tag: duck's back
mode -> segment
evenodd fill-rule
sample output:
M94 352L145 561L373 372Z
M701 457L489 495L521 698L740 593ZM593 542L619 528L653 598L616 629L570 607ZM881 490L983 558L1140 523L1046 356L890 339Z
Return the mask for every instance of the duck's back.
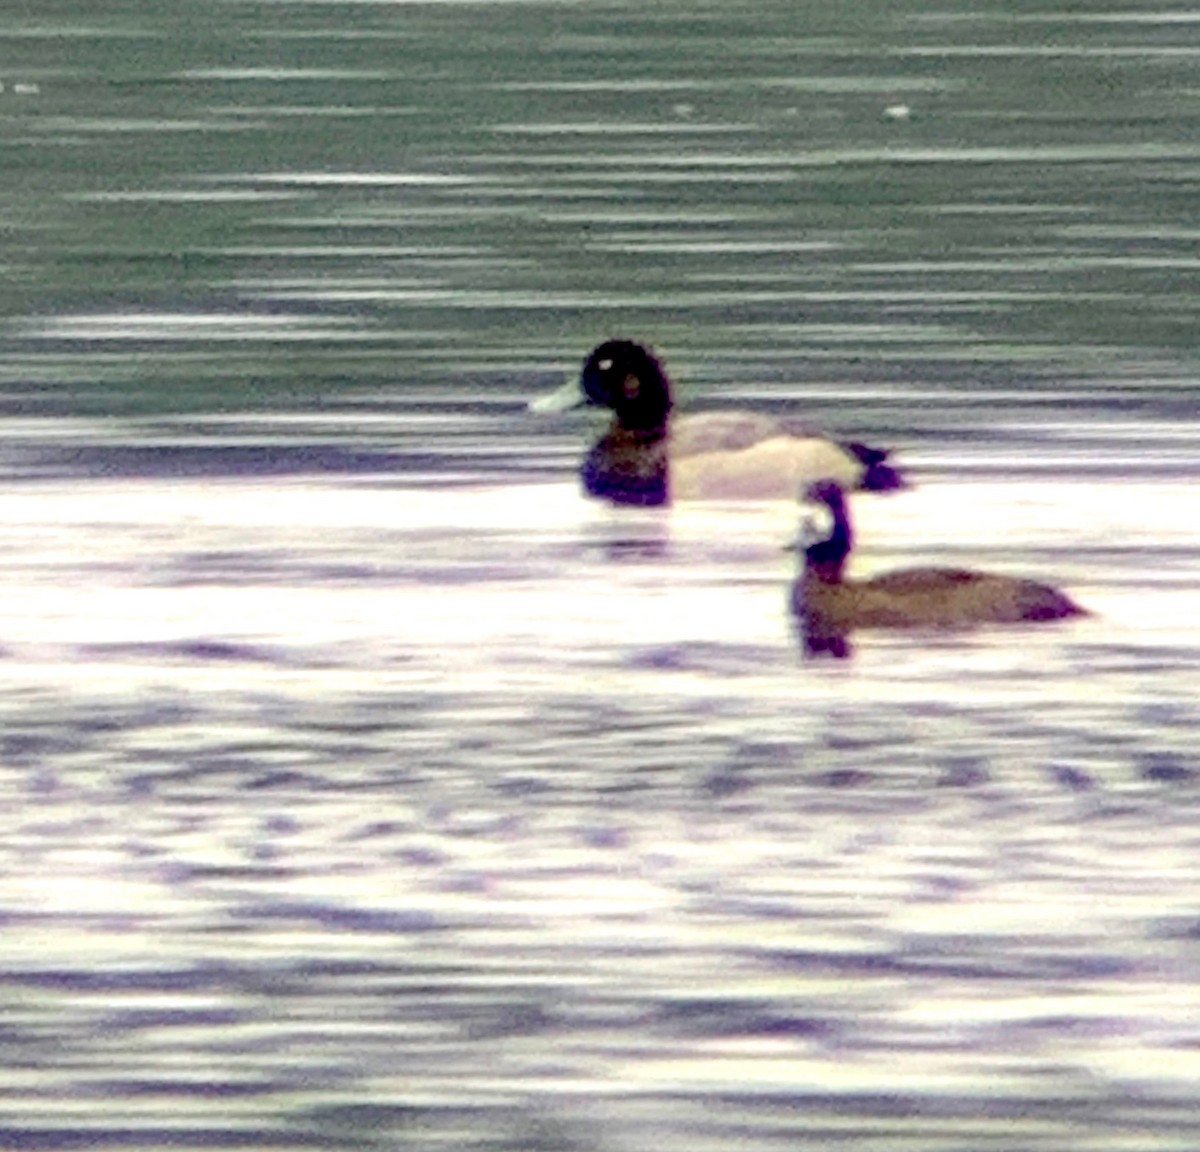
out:
M777 419L766 414L742 410L732 410L674 416L670 425L671 446L672 454L679 458L718 452L742 451L777 437L788 435L792 431Z
M678 499L793 499L798 489L818 479L830 477L850 488L859 487L863 473L863 463L842 445L757 412L729 411L675 417L670 425L669 450L672 495Z
M945 568L918 568L887 574L872 580L843 586L843 591L849 593L854 624L860 627L967 627L977 624L1049 621L1084 614L1084 610L1058 590L1038 582L1000 575Z

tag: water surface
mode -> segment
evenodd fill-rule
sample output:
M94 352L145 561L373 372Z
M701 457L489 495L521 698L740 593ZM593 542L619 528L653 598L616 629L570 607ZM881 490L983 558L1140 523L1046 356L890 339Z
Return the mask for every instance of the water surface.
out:
M1191 1149L1198 1132L1196 731L1200 668L1194 515L1198 21L1181 7L869 4L338 3L235 0L212 6L38 4L13 14L0 47L0 212L0 680L0 981L5 999L1 1138L15 1146L583 1149ZM613 333L652 340L682 383L685 404L800 411L842 434L895 447L914 489L857 503L861 573L920 563L968 564L1061 583L1095 615L1046 630L859 638L848 662L806 661L787 617L792 509L719 505L629 516L584 501L574 479L588 421L533 419L523 404Z

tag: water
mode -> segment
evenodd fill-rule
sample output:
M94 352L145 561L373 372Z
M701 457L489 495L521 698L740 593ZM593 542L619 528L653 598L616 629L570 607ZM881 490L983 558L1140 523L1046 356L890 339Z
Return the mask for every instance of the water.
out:
M1200 546L1195 533L1196 15L1178 7L870 4L229 3L196 9L140 4L20 6L0 42L0 266L0 925L0 1143L23 1147L641 1149L1192 1149L1198 1144L1196 729L1200 716ZM1096 615L1045 630L859 638L852 661L806 661L787 617L792 509L717 505L630 516L583 501L574 480L587 422L532 419L523 405L613 332L653 340L693 402L801 411L841 433L895 447L917 486L857 503L862 573L919 563L971 564L1060 583Z

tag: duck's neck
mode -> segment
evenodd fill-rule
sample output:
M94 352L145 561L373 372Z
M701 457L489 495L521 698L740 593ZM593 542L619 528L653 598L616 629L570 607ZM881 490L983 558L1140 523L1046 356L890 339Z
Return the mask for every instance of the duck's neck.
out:
M669 428L666 418L645 423L641 426L632 425L618 414L613 419L609 426L608 432L610 436L641 445L656 445L666 440L669 435Z
M846 563L853 544L853 536L844 504L839 501L828 505L834 521L832 531L828 537L807 547L804 556L805 577L824 583L840 583L843 578Z
M825 561L814 561L810 556L806 560L804 575L807 580L828 584L837 584L842 582L845 568L845 558Z
M657 404L652 407L632 405L616 409L613 426L642 438L657 440L667 437L671 400L664 395L661 399L662 407Z

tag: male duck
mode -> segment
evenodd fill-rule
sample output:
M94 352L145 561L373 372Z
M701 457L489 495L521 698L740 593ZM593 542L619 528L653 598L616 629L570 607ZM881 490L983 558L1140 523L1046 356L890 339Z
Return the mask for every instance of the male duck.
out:
M810 429L763 414L746 411L727 411L672 418L672 384L659 360L643 345L627 340L609 340L596 347L584 362L580 382L570 381L558 391L530 403L533 411L560 411L586 404L610 409L614 414L610 427L588 453L580 473L589 494L620 504L649 506L666 504L673 499L790 499L800 486L830 476L847 488L883 491L904 486L898 471L887 462L887 452L857 443L833 441Z
M802 552L802 569L792 588L792 607L807 652L848 656L848 634L857 629L899 628L960 630L980 625L1045 622L1089 614L1066 595L1050 586L1025 579L963 569L925 567L894 571L868 580L846 580L842 574L854 541L845 498L840 484L826 479L807 488L806 500L815 506L805 520L797 546ZM818 517L826 522L817 528Z

